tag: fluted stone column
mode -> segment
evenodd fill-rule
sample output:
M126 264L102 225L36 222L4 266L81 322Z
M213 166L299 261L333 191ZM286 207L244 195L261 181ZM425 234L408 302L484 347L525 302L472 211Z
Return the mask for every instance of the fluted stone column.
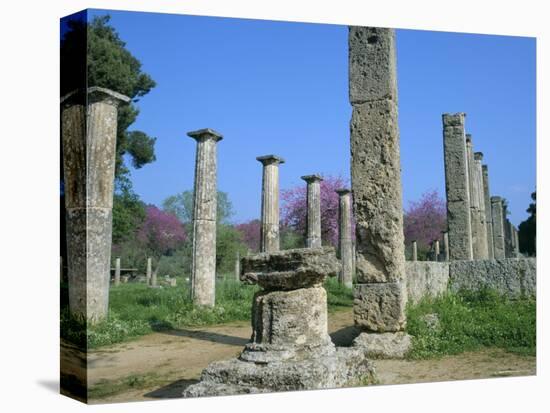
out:
M353 257L351 211L351 190L344 188L341 189L337 189L336 192L339 196L339 245L338 252L341 263L341 268L339 281L347 287L352 288L353 266Z
M475 193L477 197L477 203L479 207L479 222L478 235L479 239L478 248L478 259L488 259L489 257L487 242L487 232L485 204L485 200L483 182L482 162L483 158L483 152L474 152L474 175L475 179L474 183L475 187Z
M151 285L152 275L152 258L150 257L147 258L146 275L146 283L147 285Z
M316 248L321 247L322 242L321 239L321 203L320 182L324 179L319 175L315 174L300 177L307 183L307 217L306 240L306 247L311 248Z
M470 134L466 134L466 142L468 165L469 187L470 200L471 226L472 245L473 253L473 259L481 259L481 227L480 212L479 197L476 174L476 170L472 138Z
M187 133L187 135L196 140L197 144L195 164L193 216L193 245L191 279L191 290L192 300L195 305L211 307L215 305L216 248L217 202L217 143L223 138L221 134L211 129L207 128Z
M267 155L255 158L262 163L263 167L262 189L261 210L261 235L260 252L274 252L279 251L280 246L279 231L279 164L284 163L284 159L274 155Z
M454 114L443 114L443 126L445 173L447 208L447 217L449 237L450 260L473 260L473 254L471 224L470 197L469 183L468 162L464 128L465 116L464 112Z
M493 226L494 255L494 259L501 259L505 258L505 240L503 215L502 202L502 198L498 196L492 196L491 199Z
M354 214L356 225L356 269L357 283L354 287L354 319L356 326L366 331L357 337L356 342L366 346L367 350L388 356L397 347L406 348L410 347L410 337L402 332L406 325L405 307L407 298L405 279L405 265L402 197L398 119L395 33L393 29L351 26L349 30L349 96L352 107L351 131L351 172Z
M434 243L434 249L435 257L434 261L439 261L440 249L439 240L435 240Z
M61 99L61 115L66 221L67 253L69 286L69 309L75 315L84 318L93 323L105 317L108 310L108 298L110 278L113 192L116 154L117 118L119 104L128 102L129 98L113 91L98 87L91 87L85 91L75 91Z
M121 268L121 264L120 257L117 257L115 261L115 277L114 282L115 286L118 286L120 283Z
M445 261L450 261L449 246L449 241L448 232L443 232L444 251L445 256L444 257Z
M517 257L521 256L520 255L519 246L519 240L518 231L515 227L514 229L514 233L515 247L515 252Z
M412 261L417 261L418 258L417 253L417 241L415 240L413 241L412 242Z
M486 225L487 241L488 259L494 259L493 225L492 222L492 212L490 195L490 191L488 171L488 165L482 165L483 190L484 194L485 208L485 215Z

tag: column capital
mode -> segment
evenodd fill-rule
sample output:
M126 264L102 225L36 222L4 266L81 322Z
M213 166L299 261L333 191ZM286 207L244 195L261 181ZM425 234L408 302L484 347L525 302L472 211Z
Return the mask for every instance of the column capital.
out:
M340 196L343 196L351 193L351 190L347 188L339 188L334 191Z
M285 163L285 160L281 157L271 154L270 155L258 156L256 159L264 165L275 164L280 164Z
M482 166L482 170L484 173L488 173L488 166L487 164L483 164Z
M318 182L322 181L324 179L318 174L311 174L313 175L309 175L301 176L301 179L305 181L309 184L311 183Z
M483 153L481 152L475 152L474 155L474 160L475 160L478 161L476 160L482 161L483 159Z
M492 196L491 199L491 203L497 203L502 202L502 197L498 196Z
M472 135L470 134L465 134L466 142L466 143L470 145L470 146L473 145L472 139Z
M83 105L89 103L93 103L103 101L117 107L122 103L128 103L132 100L129 97L122 94L106 88L95 86L88 88L85 94L83 89L77 89L70 92L61 98L60 102L62 106L66 107L78 104Z
M442 118L444 126L463 126L465 121L466 113L462 112L459 112L455 113L443 113Z
M216 143L217 142L223 139L223 135L222 135L218 132L212 129L208 128L203 128L205 129L201 129L193 131L188 132L187 135L192 138L196 140L197 142L202 141L209 139L213 139Z

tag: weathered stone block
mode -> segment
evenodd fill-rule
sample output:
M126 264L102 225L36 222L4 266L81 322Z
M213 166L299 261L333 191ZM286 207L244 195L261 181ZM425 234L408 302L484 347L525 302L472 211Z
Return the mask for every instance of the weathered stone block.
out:
M354 106L351 123L351 140L353 197L357 239L356 274L359 283L382 282L396 282L402 280L404 273L404 245L398 126L396 121L397 117L397 107L393 101L384 100Z
M485 260L466 262L457 261L450 263L449 271L450 287L450 291L458 291L462 289L475 291L484 288L494 289L503 294L510 297L524 296L536 296L536 259L532 258L509 258L507 259Z
M428 296L435 297L447 291L449 279L449 266L448 262L439 262L417 261L415 262L406 262L406 275L407 295L408 301L415 303L419 302L423 297Z
M389 99L397 102L397 93L395 47L395 30L384 28L351 26L349 30L349 99L352 104L383 99Z
M241 262L242 266L241 281L248 283L256 283L266 289L275 289L288 290L312 286L322 283L327 276L335 276L339 269L339 264L333 247L322 247L320 248L307 248L286 250L270 253L262 253L242 258Z
M406 324L405 309L407 299L406 294L406 286L402 283L371 283L367 284L356 284L354 287L354 317L355 325L371 332L390 332L403 330Z
M411 336L404 332L390 333L362 333L356 337L353 343L354 346L361 347L365 349L368 357L377 358L404 358L410 350L412 346Z
M183 393L183 397L192 397L260 393L282 391L340 388L346 386L357 385L359 380L372 380L375 376L375 370L373 364L366 359L365 349L351 347L349 348L339 348L330 356L315 357L297 361L283 361L260 364L243 361L236 359L211 363L202 373L200 383L188 387Z
M321 347L333 348L327 329L327 301L326 292L323 287L313 287L287 291L261 291L255 294L252 311L252 322L253 332L251 340L241 355L242 360L264 361L276 359L301 358L308 356L313 351L323 351Z

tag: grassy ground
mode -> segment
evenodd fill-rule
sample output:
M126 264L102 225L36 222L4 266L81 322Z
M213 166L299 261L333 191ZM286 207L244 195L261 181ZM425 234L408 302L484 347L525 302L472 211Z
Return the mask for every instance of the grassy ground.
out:
M259 287L246 285L230 279L218 280L216 286L216 306L212 308L197 308L192 305L188 287L182 279L178 279L178 286L153 289L143 284L134 283L122 284L110 288L109 316L105 321L91 327L87 332L87 340L88 348L95 348L124 341L156 331L184 327L206 326L236 321L250 320L252 297ZM353 299L352 291L342 286L334 279L328 279L325 285L327 291L329 311L334 311L342 307L351 307ZM70 317L66 308L62 313L62 337L69 341L83 346L86 342L86 331L80 323Z
M425 299L417 305L408 308L408 321L407 330L413 337L413 348L409 356L413 359L418 359L436 357L461 353L467 351L474 351L484 347L499 347L508 351L524 355L536 356L536 304L534 299L526 298L514 300L508 299L490 290L475 292L463 292L455 294L449 293L436 299ZM425 316L429 314L437 314L439 325L431 328Z

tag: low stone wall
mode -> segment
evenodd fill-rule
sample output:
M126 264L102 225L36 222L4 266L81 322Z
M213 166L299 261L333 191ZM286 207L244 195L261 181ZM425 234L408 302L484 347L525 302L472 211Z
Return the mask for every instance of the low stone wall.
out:
M408 301L414 304L418 302L425 296L436 296L448 290L456 292L462 289L469 290L478 290L486 287L497 290L501 293L510 297L517 297L523 295L536 296L536 258L508 258L496 260L457 261L445 262L421 261L406 261L407 286Z
M457 291L461 289L472 290L478 290L482 288L487 287L494 289L505 295L512 297L523 295L536 296L536 258L506 258L508 259L490 260L466 261L455 261L449 263L449 287L451 291Z
M406 273L408 301L414 304L418 302L425 296L436 296L446 291L448 287L449 277L449 262L419 261L406 261Z

